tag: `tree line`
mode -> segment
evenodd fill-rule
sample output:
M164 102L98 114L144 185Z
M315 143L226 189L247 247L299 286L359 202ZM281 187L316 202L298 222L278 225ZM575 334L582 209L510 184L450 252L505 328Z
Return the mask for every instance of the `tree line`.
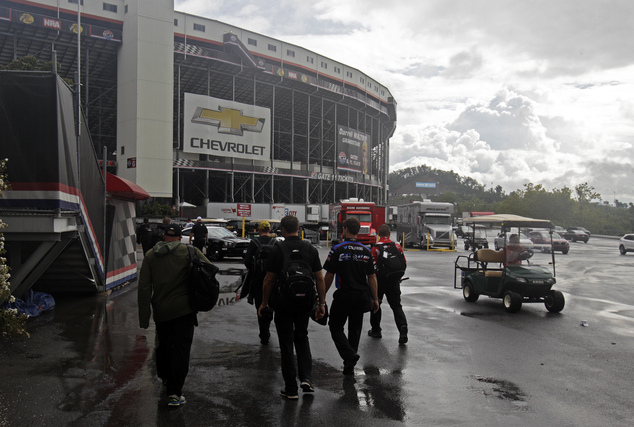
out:
M621 203L615 199L613 204L606 200L587 183L580 183L572 189L566 186L547 191L541 184L526 183L523 188L506 194L500 185L488 189L470 177L463 177L452 171L444 171L431 168L424 165L391 172L389 176L390 189L389 204L396 206L421 199L420 190L415 187L416 182L437 182L437 189L430 192L426 197L436 202L448 202L456 205L456 215L461 216L463 211L492 211L496 213L505 213L550 220L556 225L565 226L583 226L595 234L620 235L634 231L634 203Z

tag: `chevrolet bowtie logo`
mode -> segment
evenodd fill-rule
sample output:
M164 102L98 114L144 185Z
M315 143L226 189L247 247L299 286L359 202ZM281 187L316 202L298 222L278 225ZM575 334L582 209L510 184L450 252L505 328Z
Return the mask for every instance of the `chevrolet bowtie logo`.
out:
M258 132L262 131L265 119L253 117L244 116L240 110L221 107L217 110L207 109L209 108L198 107L195 112L191 122L196 123L205 124L218 127L218 132L240 136L242 136L245 131Z

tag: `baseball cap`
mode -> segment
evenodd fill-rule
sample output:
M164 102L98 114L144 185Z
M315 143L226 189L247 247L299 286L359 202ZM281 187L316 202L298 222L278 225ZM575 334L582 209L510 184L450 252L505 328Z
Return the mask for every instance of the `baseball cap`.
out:
M198 216L197 219L197 221L202 221L202 217L200 216Z
M165 235L173 237L176 237L181 236L181 227L177 225L173 224L170 224L169 226L165 228Z
M270 223L267 221L261 221L258 226L260 230L270 229Z

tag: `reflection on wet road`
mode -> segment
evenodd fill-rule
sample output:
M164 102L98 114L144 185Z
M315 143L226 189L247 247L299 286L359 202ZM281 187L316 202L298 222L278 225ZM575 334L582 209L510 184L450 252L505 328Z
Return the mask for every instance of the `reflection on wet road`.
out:
M634 296L630 282L634 256L620 256L607 241L593 240L586 244L573 244L569 255L557 256L557 288L565 293L567 304L562 314L549 314L542 304L526 304L518 314L506 314L499 300L483 298L474 304L463 301L461 291L453 289L453 262L457 253L408 252L408 281L403 284L403 303L411 330L408 346L397 346L398 335L389 307L385 305L382 340L367 337L367 317L359 349L361 357L353 378L341 375L342 365L327 328L310 322L309 335L314 362L313 372L314 394L301 394L298 402L285 401L278 396L282 385L278 346L274 335L268 347L259 344L254 307L243 301L236 302L230 286L238 276L220 277L226 291L216 309L199 315L200 326L195 333L190 370L184 390L188 403L178 410L168 410L161 383L156 376L153 352L155 341L153 325L149 330L138 329L135 283L108 296L58 296L56 309L28 323L32 338L1 344L0 369L3 379L0 397L0 425L138 426L307 426L340 425L358 426L483 425L633 425L634 417L628 397L634 375L631 366ZM218 263L221 268L240 268L239 260ZM547 260L549 255L536 253L535 258ZM327 251L323 247L319 253L324 260ZM588 327L579 326L582 319L587 321Z

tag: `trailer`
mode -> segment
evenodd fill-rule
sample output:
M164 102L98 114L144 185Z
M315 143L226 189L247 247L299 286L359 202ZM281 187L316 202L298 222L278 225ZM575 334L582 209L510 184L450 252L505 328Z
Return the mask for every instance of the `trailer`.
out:
M454 249L456 238L452 225L452 218L455 206L451 203L424 201L418 201L404 205L398 206L397 221L397 234L399 243L404 247L418 246L422 249L430 249L440 247Z

